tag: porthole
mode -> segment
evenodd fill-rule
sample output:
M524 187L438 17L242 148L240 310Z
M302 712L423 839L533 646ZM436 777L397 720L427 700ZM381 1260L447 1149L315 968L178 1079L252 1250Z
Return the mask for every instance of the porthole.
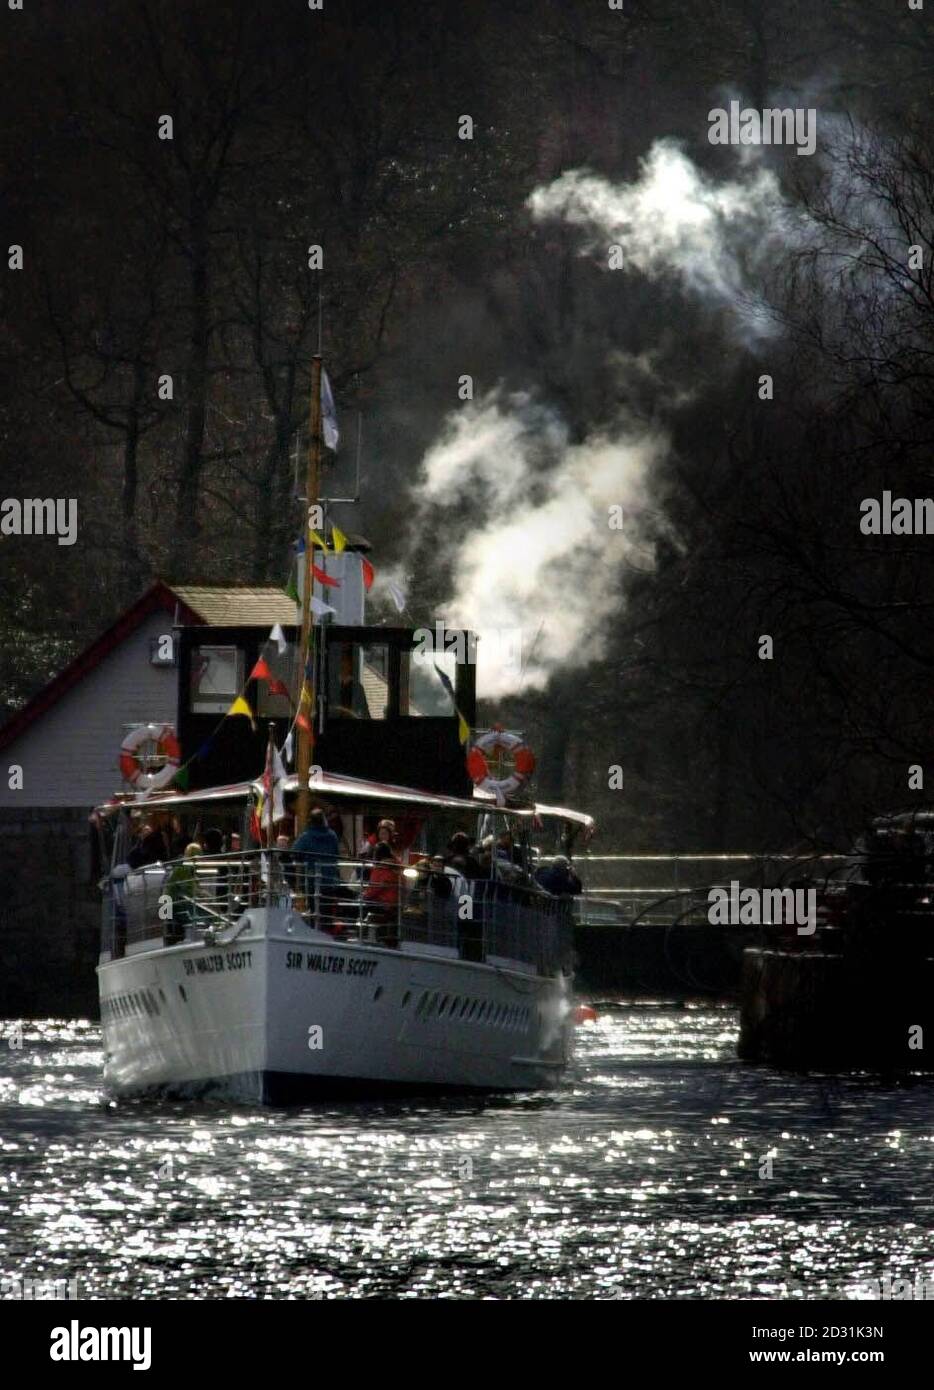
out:
M411 996L411 991L407 991L403 997L402 1002L402 1008L406 1008L408 1006Z
M378 1000L381 996L383 992L383 986L379 984L376 988L374 992L373 999L374 1002Z
M453 1017L457 1010L460 1000L459 996L453 997L448 1011L450 1016Z
M180 994L183 1001L187 1002L187 995L182 984L178 984L178 989Z
M470 1003L470 999L465 998L462 1003L460 1013L461 1018L464 1018L466 1016Z
M416 1010L416 1015L422 1015L425 1011L428 998L428 992L424 991L421 995Z
M439 1016L443 1015L446 1008L449 996L445 994L445 995L441 997L437 1010Z

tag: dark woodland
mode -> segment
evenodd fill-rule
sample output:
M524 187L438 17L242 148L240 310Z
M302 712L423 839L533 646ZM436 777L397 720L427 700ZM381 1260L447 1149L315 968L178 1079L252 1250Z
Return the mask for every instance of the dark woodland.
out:
M471 373L478 392L525 393L561 418L573 443L610 429L621 415L668 440L648 477L650 503L636 519L644 561L601 562L600 584L615 598L596 653L556 663L547 685L489 703L484 712L525 730L540 753L539 795L592 810L607 848L753 851L846 846L871 813L919 803L908 768L934 776L934 538L862 534L863 498L934 496L934 143L930 120L934 32L902 3L627 0L623 14L583 0L439 0L429 5L330 0L318 14L297 3L36 2L4 18L6 118L1 128L4 246L23 246L24 268L0 275L0 434L3 495L77 497L81 532L73 548L11 535L0 540L0 717L12 713L154 580L284 584L299 523L292 480L307 439L309 373L322 305L323 348L347 440L328 485L352 488L356 413L363 413L364 501L334 518L371 542L375 567L405 565L415 623L444 616L449 548L486 524L490 502L480 487L450 507L418 506L420 462L458 406L457 378ZM764 159L795 231L735 245L733 303L692 290L679 275L608 269L588 252L580 226L530 216L530 193L572 169L631 184L656 140L674 141L704 176L721 183L739 172L707 138L707 111L735 96L755 106L804 102L824 121L815 158L772 150ZM528 621L562 622L562 571ZM325 247L324 272L308 270L308 245ZM472 141L456 137L463 112L476 122ZM173 140L156 138L162 114L173 115ZM624 768L624 790L608 789L610 766ZM772 636L774 658L759 659L761 635ZM906 268L910 245L924 249L920 267ZM775 381L772 400L758 394L764 372Z

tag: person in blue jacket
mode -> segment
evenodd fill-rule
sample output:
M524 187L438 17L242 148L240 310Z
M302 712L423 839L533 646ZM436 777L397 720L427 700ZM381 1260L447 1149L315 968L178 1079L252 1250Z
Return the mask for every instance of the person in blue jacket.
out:
M317 871L321 907L323 911L329 910L337 896L339 878L337 862L339 857L339 842L336 833L328 827L324 811L319 807L314 807L310 813L308 827L297 837L291 848L304 870L304 892L308 909L312 911L314 904L315 875Z

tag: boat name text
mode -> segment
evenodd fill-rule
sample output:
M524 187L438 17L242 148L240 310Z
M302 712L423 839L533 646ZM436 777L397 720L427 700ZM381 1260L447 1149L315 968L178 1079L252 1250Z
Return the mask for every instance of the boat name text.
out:
M231 970L252 969L252 954L250 950L232 952L225 955L219 953L204 957L198 957L194 960L187 960L183 962L186 975L221 972L225 970Z
M306 969L320 972L368 977L374 974L378 961L331 954L308 952L305 965ZM289 951L286 957L286 969L301 969L303 964L303 951Z

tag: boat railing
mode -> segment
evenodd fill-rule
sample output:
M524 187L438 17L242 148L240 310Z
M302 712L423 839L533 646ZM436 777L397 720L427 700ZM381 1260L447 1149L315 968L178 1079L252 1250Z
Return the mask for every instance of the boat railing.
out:
M409 944L418 950L476 961L520 962L545 975L570 967L572 945L570 900L547 894L508 865L509 877L468 879L452 872L432 873L412 865L368 859L331 859L283 849L256 850L226 854L208 854L132 870L117 869L104 882L102 950L111 957L153 946L211 939L215 933L234 931L249 909L278 906L298 913L310 925L338 939L396 947Z

